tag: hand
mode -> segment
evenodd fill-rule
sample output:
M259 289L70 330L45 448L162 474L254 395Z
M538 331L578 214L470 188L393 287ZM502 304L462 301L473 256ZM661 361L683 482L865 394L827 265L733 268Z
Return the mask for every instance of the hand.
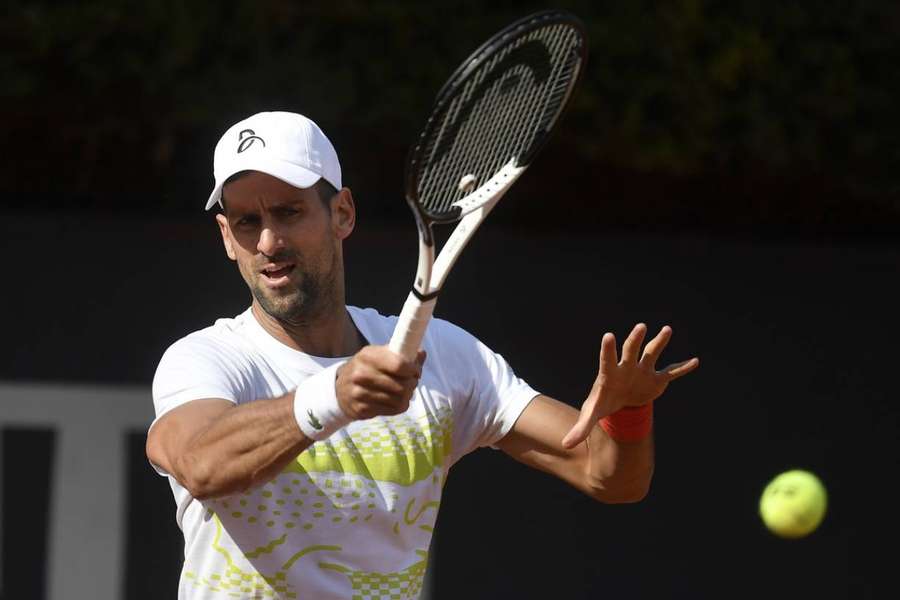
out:
M380 415L396 415L405 412L409 406L409 402L421 376L422 367L427 354L420 350L415 361L409 361L389 350L387 346L365 346L352 359L338 369L335 387L338 402L342 410L354 420L368 419Z
M665 325L658 334L647 343L639 360L641 345L647 332L647 326L641 323L636 325L623 344L621 361L617 356L615 336L611 333L604 334L601 344L599 373L581 410L578 420L562 441L563 448L571 448L583 441L601 418L622 408L642 406L654 400L662 394L670 382L696 369L699 365L699 359L695 358L670 365L660 371L656 371L656 361L672 337L672 329Z

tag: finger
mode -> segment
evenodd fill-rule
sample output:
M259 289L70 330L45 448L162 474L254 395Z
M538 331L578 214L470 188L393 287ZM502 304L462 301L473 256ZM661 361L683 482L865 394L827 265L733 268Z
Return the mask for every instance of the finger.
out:
M623 344L621 363L636 363L638 359L640 348L648 329L644 323L637 323Z
M407 378L395 381L400 387L393 387L389 390L366 388L360 388L358 397L361 401L374 403L392 407L402 407L401 412L405 411L414 395L418 385L418 380L414 378Z
M414 360L410 360L402 359L402 363L389 370L389 373L397 377L409 377L420 378L422 370L422 365L424 362L424 352L421 351ZM420 356L422 357L420 361Z
M418 367L418 371L415 378L421 378L422 369L427 358L427 352L423 350L419 350L416 358L415 363Z
M362 349L358 354L369 368L380 371L392 376L401 377L418 376L421 369L415 360L411 361L406 359L390 350L387 346L368 346Z
M648 342L644 349L643 355L641 359L641 364L646 364L655 365L658 358L661 353L670 341L672 334L672 329L668 326L664 326L656 336Z
M416 377L398 377L391 374L373 370L366 370L362 372L355 373L352 381L355 386L367 392L378 392L395 395L399 395L403 393L408 386L410 381L417 381Z
M669 381L679 378L695 370L700 364L699 358L695 357L691 359L670 365L663 369L661 373L665 375Z
M600 361L600 374L607 374L613 371L618 363L617 351L616 346L616 342L614 334L608 332L603 335L601 342Z
M390 416L400 414L404 412L408 409L409 405L408 401L400 402L395 398L387 395L377 394L372 394L364 400L357 401L351 404L351 408L358 419L367 419L379 416Z
M382 371L388 371L392 372L402 368L403 364L407 362L403 357L390 351L386 346L364 346L351 360L359 363L361 367Z
M590 433L591 429L595 426L600 417L599 412L599 393L587 399L582 408L576 423L564 437L562 441L562 446L567 449L571 449L586 439Z
M403 387L404 388L403 397L407 398L412 396L418 386L419 382L418 378L408 378L402 381Z

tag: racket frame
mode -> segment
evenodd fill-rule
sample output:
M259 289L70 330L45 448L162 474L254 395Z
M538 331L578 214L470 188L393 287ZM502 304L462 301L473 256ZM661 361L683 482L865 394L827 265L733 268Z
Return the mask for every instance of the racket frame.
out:
M409 360L414 360L432 316L437 297L450 271L474 233L497 203L525 170L550 136L553 126L540 133L522 156L514 158L474 191L453 203L454 210L445 215L429 214L418 201L418 182L416 168L425 150L425 144L446 104L454 99L456 89L477 69L513 36L521 36L550 22L571 26L580 32L582 43L576 49L578 57L571 83L557 113L550 122L555 125L568 104L569 98L582 76L587 55L584 26L576 17L565 11L551 9L533 14L507 26L484 43L463 62L450 77L438 93L428 121L411 149L407 164L405 197L415 217L419 237L419 256L414 284L403 306L388 346L391 350ZM432 225L447 224L459 221L436 258Z
M450 271L472 236L496 204L526 169L528 165L518 166L514 158L476 191L455 203L460 209L462 216L435 260L435 247L432 225L416 212L416 218L419 231L419 253L416 277L413 287L405 302L388 345L391 350L409 360L414 360L433 312L437 297Z

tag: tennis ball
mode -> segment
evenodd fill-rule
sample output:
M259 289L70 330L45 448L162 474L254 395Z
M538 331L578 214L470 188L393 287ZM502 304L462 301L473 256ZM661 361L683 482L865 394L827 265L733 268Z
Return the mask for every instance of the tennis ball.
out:
M814 474L804 470L795 469L781 473L768 483L761 496L759 506L761 518L770 531L783 538L799 538L808 535L818 527L825 515L827 503L827 495L823 484Z

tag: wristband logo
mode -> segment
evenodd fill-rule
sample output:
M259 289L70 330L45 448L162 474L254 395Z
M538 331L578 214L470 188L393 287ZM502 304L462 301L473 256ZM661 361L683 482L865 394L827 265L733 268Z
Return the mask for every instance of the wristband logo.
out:
M315 416L311 410L312 409L307 409L308 421L310 425L317 430L322 430L323 426Z

